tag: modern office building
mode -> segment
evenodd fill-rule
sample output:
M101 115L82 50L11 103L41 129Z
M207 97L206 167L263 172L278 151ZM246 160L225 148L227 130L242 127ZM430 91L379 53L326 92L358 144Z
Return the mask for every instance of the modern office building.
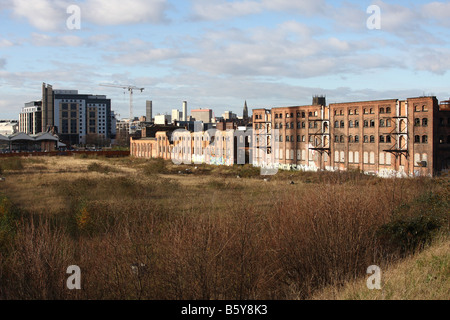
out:
M28 134L34 135L39 133L43 131L42 128L42 101L36 101L30 102L25 104L25 106L19 116L19 131Z
M77 90L54 90L51 85L47 85L43 83L42 114L42 130L48 132L53 132L58 133L60 139L70 145L85 143L87 135L95 135L103 139L111 139L113 132L113 124L115 117L111 111L111 100L103 95L79 94Z

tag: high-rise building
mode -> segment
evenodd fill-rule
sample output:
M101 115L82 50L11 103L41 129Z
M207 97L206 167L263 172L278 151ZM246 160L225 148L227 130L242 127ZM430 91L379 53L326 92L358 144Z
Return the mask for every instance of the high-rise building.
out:
M152 101L147 100L146 103L146 121L148 122L152 122L153 118L153 116Z
M25 106L19 116L19 131L28 134L35 135L42 132L42 101L36 101L30 102L25 104Z
M61 140L69 144L82 144L86 142L86 136L93 135L103 139L110 139L112 136L112 124L113 116L111 112L111 100L103 95L79 94L77 90L55 90L49 85L43 84L42 114L42 131L53 131L57 132Z
M211 123L212 121L212 110L210 109L198 109L196 110L192 110L191 112L191 116L197 121L201 121L204 123Z

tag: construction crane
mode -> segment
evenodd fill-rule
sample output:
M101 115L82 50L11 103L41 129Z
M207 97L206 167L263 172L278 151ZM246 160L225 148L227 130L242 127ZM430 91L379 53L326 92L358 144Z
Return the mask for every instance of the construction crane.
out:
M144 88L140 88L135 86L129 85L124 85L104 84L98 84L101 86L108 87L112 87L124 89L128 90L130 94L130 126L129 131L131 135L132 131L131 125L133 121L133 98L134 90L140 90L140 92L142 92L146 89Z

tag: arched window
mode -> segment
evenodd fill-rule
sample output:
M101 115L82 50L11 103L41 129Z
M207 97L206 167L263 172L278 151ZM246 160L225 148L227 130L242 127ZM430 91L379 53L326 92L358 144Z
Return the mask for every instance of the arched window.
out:
M368 143L369 142L369 138L366 134L364 137L364 141L363 139L364 143Z
M355 120L354 126L355 128L359 128L359 120Z
M385 143L385 138L382 134L380 137L380 143Z
M335 128L339 128L339 121L335 121Z
M422 143L428 143L428 137L429 136L426 135L422 136Z
M382 114L386 111L385 110L384 108L380 108L380 109L379 113Z
M386 137L386 143L391 143L391 136L389 135L387 136Z
M375 143L375 136L371 135L373 136L370 136L370 143Z
M351 119L349 122L349 128L353 128L354 127L354 123Z
M380 127L385 127L385 120L384 119L380 119Z
M370 123L370 127L375 127L375 120L371 120Z
M364 127L368 127L369 125L369 124L368 120L364 120Z
M340 127L343 128L345 127L345 123L342 119L342 121L340 121Z
M391 113L391 107L387 107L386 109L386 113Z
M386 121L386 127L391 127L391 121L392 120L388 119Z
M415 144L416 143L420 143L420 136L418 135L416 135L414 139Z
M353 143L354 139L353 140L353 136L350 135L348 138L349 143Z
M357 134L354 139L355 143L359 143L359 137Z
M342 134L340 137L340 143L344 143L344 137Z
M418 118L417 117L414 121L414 125L417 127L418 126L420 126L420 119Z
M422 121L422 125L423 127L427 127L428 125L428 118L423 118Z

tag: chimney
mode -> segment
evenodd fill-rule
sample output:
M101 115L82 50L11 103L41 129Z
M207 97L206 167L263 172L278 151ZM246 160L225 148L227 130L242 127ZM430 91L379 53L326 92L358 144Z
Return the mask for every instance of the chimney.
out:
M187 101L183 101L183 121L187 121Z

